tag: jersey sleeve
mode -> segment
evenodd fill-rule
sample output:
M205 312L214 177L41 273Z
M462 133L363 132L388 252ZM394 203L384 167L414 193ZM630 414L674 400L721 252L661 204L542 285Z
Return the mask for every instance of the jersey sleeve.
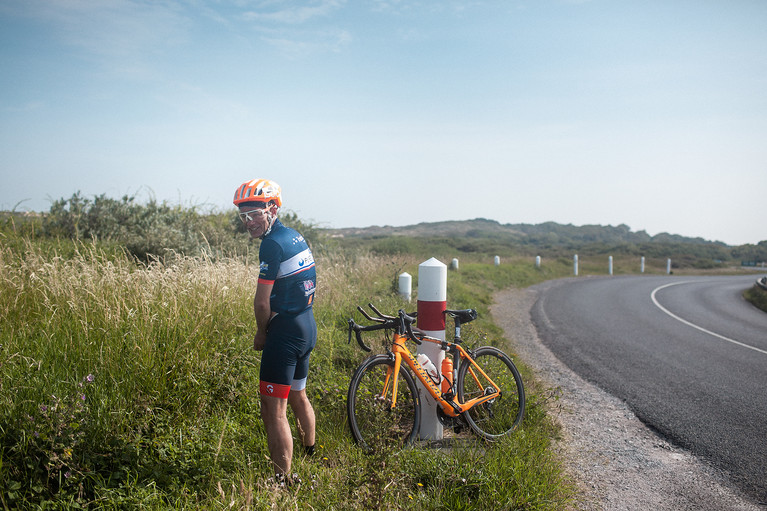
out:
M260 262L258 283L273 284L277 278L280 267L282 250L279 244L271 240L262 240L259 251L259 260Z

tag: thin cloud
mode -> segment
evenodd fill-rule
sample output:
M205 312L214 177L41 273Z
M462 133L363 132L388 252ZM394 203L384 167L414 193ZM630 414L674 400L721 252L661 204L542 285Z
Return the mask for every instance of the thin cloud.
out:
M344 7L346 0L316 0L304 5L294 5L295 2L278 0L278 1L267 0L259 3L256 7L243 12L240 17L245 22L253 24L253 29L260 34L263 42L274 48L281 54L291 59L300 59L323 53L333 53L342 51L353 39L351 31L331 25L322 26L322 20L331 19L333 14Z
M353 39L352 35L346 30L321 30L310 33L305 32L299 33L275 33L272 35L263 35L262 40L271 46L277 49L282 54L294 59L304 58L318 53L339 52L345 47L350 44Z
M272 23L277 23L291 25L303 24L310 20L320 17L326 17L336 10L343 6L344 1L336 0L320 0L304 6L297 6L287 5L287 1L276 5L276 8L271 8L271 2L261 6L268 8L248 11L243 14L243 19L250 21Z

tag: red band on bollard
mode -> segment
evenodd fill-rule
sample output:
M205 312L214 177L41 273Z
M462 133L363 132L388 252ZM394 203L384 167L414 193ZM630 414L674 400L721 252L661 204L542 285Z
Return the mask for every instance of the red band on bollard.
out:
M445 321L444 312L446 309L446 301L436 302L418 301L417 306L417 310L418 314L417 319L417 325L419 329L429 331L441 331L445 330Z

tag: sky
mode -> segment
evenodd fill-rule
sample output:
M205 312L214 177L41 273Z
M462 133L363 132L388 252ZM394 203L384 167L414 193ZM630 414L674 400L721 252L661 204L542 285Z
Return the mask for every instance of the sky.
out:
M226 211L239 184L254 178L270 178L282 186L284 207L320 227L343 228L485 218L503 223L622 224L651 235L665 232L739 245L767 240L767 1L755 0L156 0L0 0L0 210L47 211L54 200L73 196L133 197Z

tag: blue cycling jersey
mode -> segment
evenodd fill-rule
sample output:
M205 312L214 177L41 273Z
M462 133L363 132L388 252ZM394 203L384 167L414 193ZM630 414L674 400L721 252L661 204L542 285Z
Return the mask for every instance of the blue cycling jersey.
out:
M274 284L270 298L270 305L273 312L285 314L298 314L311 307L313 303L316 285L316 276L315 263L311 250L302 235L295 230L285 226L277 218L274 222L270 232L265 236L261 242L259 253L260 269L258 281L268 284Z

